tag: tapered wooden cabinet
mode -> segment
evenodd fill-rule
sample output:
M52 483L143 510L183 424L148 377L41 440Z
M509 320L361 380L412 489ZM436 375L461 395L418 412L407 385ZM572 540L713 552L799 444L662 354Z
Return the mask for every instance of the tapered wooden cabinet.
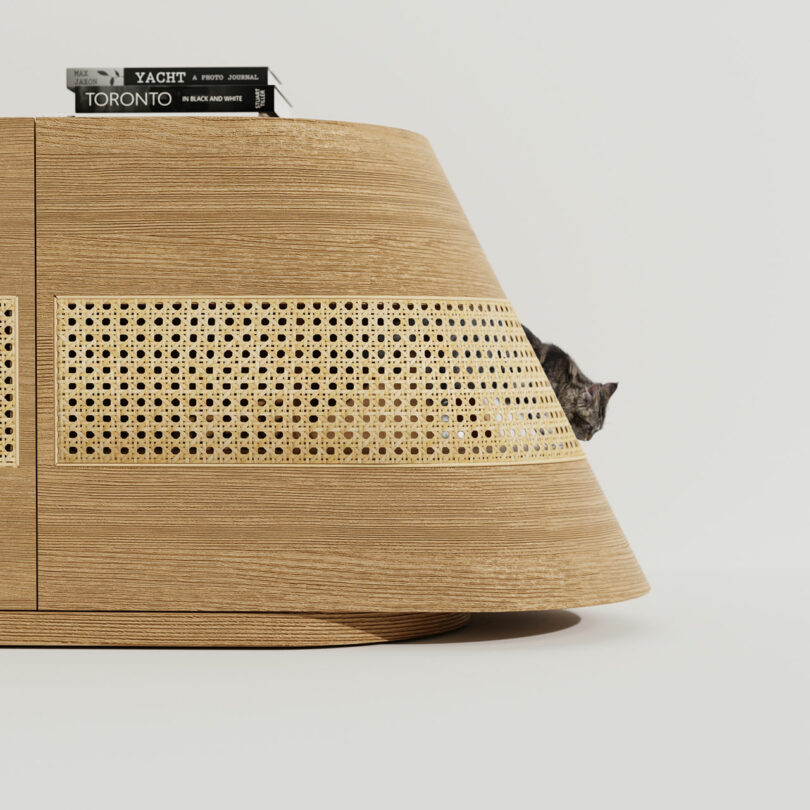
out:
M354 643L409 637L458 627L470 612L576 606L631 598L648 587L550 387L426 140L410 132L356 124L270 119L70 119L0 120L0 317L3 408L0 421L0 644L247 645Z

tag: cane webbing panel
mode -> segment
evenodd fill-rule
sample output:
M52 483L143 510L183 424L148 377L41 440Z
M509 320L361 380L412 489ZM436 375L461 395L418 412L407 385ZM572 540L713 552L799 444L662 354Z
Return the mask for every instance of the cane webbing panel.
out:
M17 462L18 407L17 403L18 355L17 342L16 297L0 297L0 466L15 466Z
M584 455L509 303L503 300L218 298L58 298L55 305L57 463L180 464L368 463L383 464L450 464L554 461Z

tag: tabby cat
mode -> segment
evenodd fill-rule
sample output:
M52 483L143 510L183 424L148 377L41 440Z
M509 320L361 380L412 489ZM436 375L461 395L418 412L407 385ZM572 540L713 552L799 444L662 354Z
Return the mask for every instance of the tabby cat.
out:
M602 384L593 382L583 374L573 359L565 352L554 344L544 343L525 326L524 330L578 439L588 441L603 427L608 402L619 384L614 382Z

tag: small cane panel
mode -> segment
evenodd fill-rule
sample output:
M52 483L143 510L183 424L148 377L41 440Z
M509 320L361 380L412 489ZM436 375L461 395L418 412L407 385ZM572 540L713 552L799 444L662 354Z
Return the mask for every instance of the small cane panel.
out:
M17 435L18 429L17 390L17 348L16 297L0 297L0 466L15 466L17 462Z
M125 298L58 298L56 304L57 463L95 464L243 464L312 463L440 464L554 461L584 455L510 305L506 301L429 299Z

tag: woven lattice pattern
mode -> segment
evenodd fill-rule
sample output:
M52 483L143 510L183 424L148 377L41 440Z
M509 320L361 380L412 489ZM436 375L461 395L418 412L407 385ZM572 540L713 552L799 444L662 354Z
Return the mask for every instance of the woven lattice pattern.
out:
M532 462L580 457L581 450L510 305L506 301L427 299L148 298L56 298L57 456L58 463L198 464L348 463L411 464Z
M8 297L0 297L0 466L13 466L17 464L18 409L17 404L17 347L16 298Z

